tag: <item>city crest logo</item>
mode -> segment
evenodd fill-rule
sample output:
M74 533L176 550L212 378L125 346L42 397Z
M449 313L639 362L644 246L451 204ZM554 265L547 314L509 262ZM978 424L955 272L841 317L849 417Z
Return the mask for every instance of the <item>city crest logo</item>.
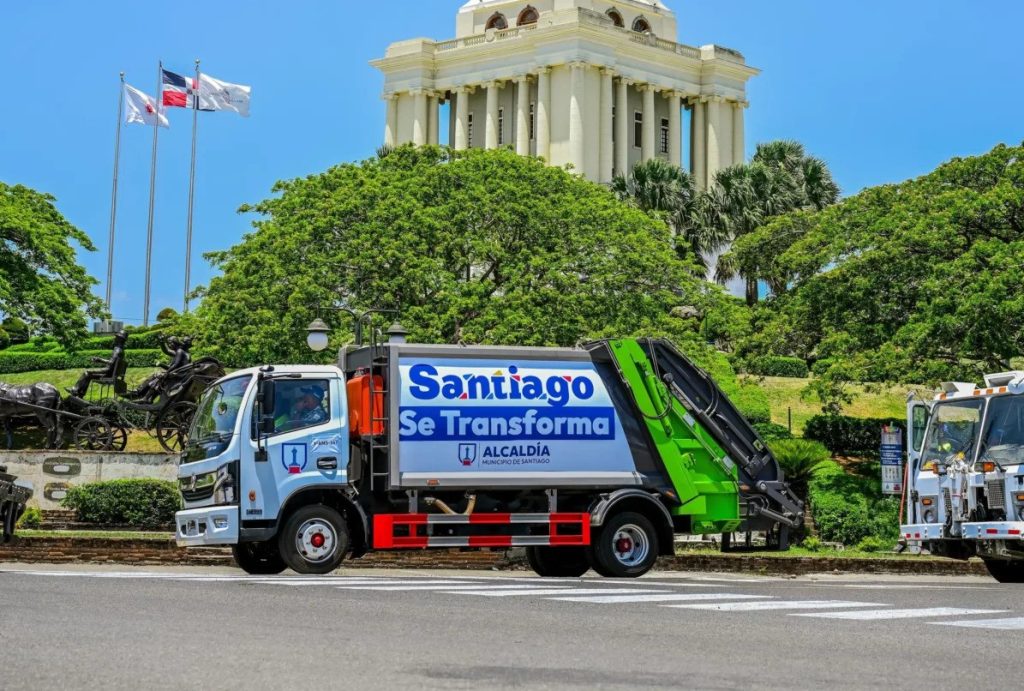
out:
M466 467L472 466L476 460L478 447L476 443L460 443L458 449L458 459L461 464Z

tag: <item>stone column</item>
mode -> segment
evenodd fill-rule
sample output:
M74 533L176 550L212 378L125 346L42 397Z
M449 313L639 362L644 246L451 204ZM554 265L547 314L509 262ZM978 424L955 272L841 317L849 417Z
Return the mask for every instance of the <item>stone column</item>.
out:
M398 95L393 93L385 95L386 105L386 123L384 141L384 145L393 147L398 145Z
M415 146L424 146L427 142L428 116L427 95L426 91L422 90L413 91L414 101L413 142Z
M583 113L585 93L584 79L586 64L579 62L573 62L571 66L569 129L569 162L573 165L576 172L583 175L586 171L585 160L586 155Z
M550 68L545 67L538 70L538 89L537 106L535 114L536 122L536 155L550 162L550 98L551 94L550 83Z
M440 95L436 92L431 92L428 97L428 143L432 145L439 145L439 111Z
M691 101L693 112L691 124L692 130L691 163L691 172L698 188L702 190L707 188L707 159L706 155L707 131L706 105L702 97L693 97Z
M745 163L745 132L744 111L749 104L744 101L739 101L734 104L733 121L733 165L739 165Z
M458 87L453 91L456 105L455 132L454 139L454 146L456 150L464 150L468 148L469 95L471 91L466 87Z
M708 136L706 153L707 185L710 187L714 181L716 173L722 168L721 153L722 134L721 111L722 98L714 96L709 98L706 107L706 115Z
M675 166L681 166L681 95L675 91L670 91L665 95L668 101L669 111L669 139L668 143L669 153L669 162Z
M642 141L642 160L646 161L650 160L656 156L656 146L655 141L656 133L655 120L655 86L647 84L643 88L643 106Z
M517 78L517 106L516 129L516 153L522 156L530 155L529 107L530 101L529 78L524 75Z
M614 71L606 68L601 71L600 128L600 167L598 180L604 183L611 182L614 173L615 157L613 109L614 109Z
M622 175L627 175L629 166L630 126L632 119L628 105L628 92L631 82L626 79L620 79L618 85L616 112L616 133L615 137L616 173Z
M486 124L485 147L489 150L497 148L499 139L498 134L499 102L499 91L501 84L497 81L487 83L486 109Z

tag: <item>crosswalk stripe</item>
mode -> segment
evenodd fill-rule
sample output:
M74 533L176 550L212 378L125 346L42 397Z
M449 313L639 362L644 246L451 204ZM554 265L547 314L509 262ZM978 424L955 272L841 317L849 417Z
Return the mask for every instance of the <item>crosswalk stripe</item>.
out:
M410 579L399 580L369 583L353 583L350 587L396 587L429 586L433 587L463 585L473 585L467 582L453 579L422 579L418 580ZM333 584L338 587L349 587L344 580Z
M948 607L936 607L934 608L904 609L887 609L818 613L799 613L788 615L793 616L866 621L877 620L915 618L977 614L997 614L1006 610L972 609Z
M351 586L341 585L336 587L341 590L396 592L420 592L424 591L447 592L474 591L480 590L480 584L451 584L449 585L406 585L402 586L384 585L363 585ZM496 586L488 586L488 591L519 590L527 590L532 588L528 585L498 585ZM563 587L563 591L572 590L567 587Z
M663 605L667 607L682 609L692 609L735 612L746 612L797 609L821 609L867 607L884 607L884 604L834 600L776 601L763 601L741 602Z
M1017 617L1013 618L995 619L966 621L940 622L929 622L929 624L961 627L968 628L979 628L1003 630L1024 630L1024 617Z
M703 601L718 600L763 599L767 596L727 593L684 593L666 594L662 591L649 591L650 594L614 594L618 593L626 593L630 591L614 591L611 595L607 591L602 595L583 597L578 597L568 593L566 597L555 597L550 599L559 601L601 604L623 604L632 603L655 602Z
M523 590L506 592L502 591L497 592L481 589L477 590L463 591L459 594L495 597L563 595L569 593L580 595L591 595L605 593L663 593L667 591L659 590L627 589L609 588L592 589L584 588L534 588Z

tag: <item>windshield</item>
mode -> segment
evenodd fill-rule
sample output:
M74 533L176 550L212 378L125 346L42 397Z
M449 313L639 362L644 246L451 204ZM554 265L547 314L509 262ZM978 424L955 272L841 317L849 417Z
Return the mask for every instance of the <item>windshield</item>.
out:
M983 400L978 398L969 400L941 403L935 406L930 424L924 452L924 464L936 461L945 462L962 453L967 459L971 456L979 430Z
M981 459L996 461L1000 465L1024 463L1024 396L1001 396L990 400L988 417L982 450Z
M198 406L190 430L183 462L187 463L211 458L223 452L228 445L234 432L243 397L251 380L250 375L224 381L206 391Z

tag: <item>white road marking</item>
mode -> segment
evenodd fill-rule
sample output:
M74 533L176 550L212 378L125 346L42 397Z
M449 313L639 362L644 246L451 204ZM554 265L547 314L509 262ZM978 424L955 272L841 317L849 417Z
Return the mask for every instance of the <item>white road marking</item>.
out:
M591 589L585 588L558 589L553 588L535 588L509 592L496 592L481 589L459 592L464 595L476 595L494 597L563 595L567 593L572 593L580 595L593 595L605 593L647 593L651 594L667 592L660 590L626 589L612 588Z
M903 589L911 590L934 589L938 589L947 590L951 589L972 590L997 590L998 588L990 586L952 585L918 585L896 584L823 584L819 583L815 585L841 585L842 587L858 589L880 589L884 590Z
M587 597L577 597L573 596L548 598L554 600L568 602L578 602L598 604L620 604L633 603L722 600L757 599L766 599L768 596L727 593L695 593L653 594L659 591L647 591L652 594L634 595L626 595L610 594L606 594ZM623 594L629 591L616 591Z
M478 584L464 584L434 585L406 585L402 586L384 585L359 585L353 586L341 585L335 586L340 590L396 592L411 592L424 591L445 592L478 591L482 587ZM532 586L521 584L501 585L488 586L488 591L519 590L529 590ZM564 585L562 592L572 590Z
M819 613L803 613L791 614L790 616L869 621L878 620L968 615L975 614L998 614L1007 610L973 609L946 607L936 607L934 608L900 609L888 609Z
M691 609L736 612L746 612L797 609L823 609L865 607L883 607L887 605L879 603L874 603L834 600L775 601L734 602L711 604L706 603L696 604L663 605L667 607L682 609Z
M940 625L961 627L968 628L979 628L1003 630L1024 630L1024 617L1017 617L1015 618L996 619L965 621L943 622L928 622L933 625Z

